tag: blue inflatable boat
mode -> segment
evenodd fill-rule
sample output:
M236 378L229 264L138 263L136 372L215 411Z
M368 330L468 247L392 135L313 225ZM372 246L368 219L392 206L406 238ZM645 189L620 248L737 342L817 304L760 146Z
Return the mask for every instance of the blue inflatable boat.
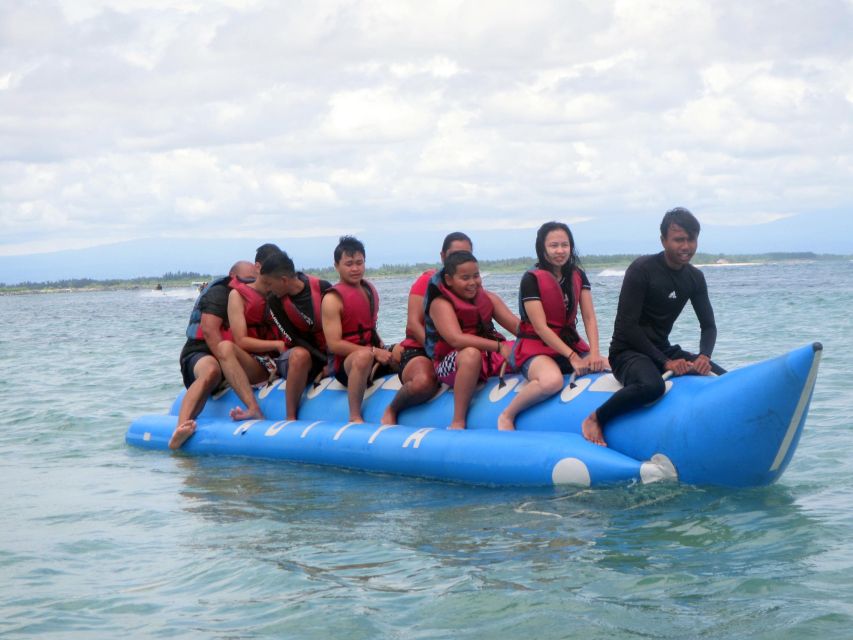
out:
M429 403L401 412L398 425L379 426L379 418L401 383L396 376L376 379L365 395L363 424L348 423L346 389L330 378L304 393L298 421L283 421L285 381L277 380L256 391L267 420L232 422L227 413L240 402L230 388L210 399L197 420L198 430L181 449L185 454L249 456L459 482L499 486L596 485L640 481L676 480L691 484L742 487L766 485L780 477L794 454L805 422L823 347L817 342L773 359L747 366L720 377L683 376L666 381L667 393L656 403L614 420L605 430L608 448L590 444L580 434L581 420L620 387L611 374L592 374L567 383L562 392L518 415L516 432L497 432L495 419L525 382L520 376L507 376L504 387L492 378L477 391L470 407L467 431L447 431L453 404L452 390L442 387ZM181 393L168 415L143 416L132 423L125 436L128 445L166 451L175 426Z

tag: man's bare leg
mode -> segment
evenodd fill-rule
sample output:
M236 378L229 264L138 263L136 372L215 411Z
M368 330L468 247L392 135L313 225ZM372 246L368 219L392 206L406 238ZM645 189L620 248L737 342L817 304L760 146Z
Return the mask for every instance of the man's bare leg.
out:
M345 358L343 365L348 378L347 387L349 410L349 421L355 423L363 423L362 410L362 403L368 380L373 363L373 355L369 349L360 349L350 354Z
M196 428L195 418L202 410L211 392L220 384L222 376L220 367L215 357L208 355L198 360L193 369L195 379L186 392L179 409L176 429L170 439L168 446L172 449L179 449L187 439L192 436Z
M219 351L217 355L223 374L240 400L245 404L246 410L240 407L233 409L230 413L232 420L265 419L251 386L253 382L259 382L267 378L266 369L259 364L255 358L238 347L232 342L224 341L219 344Z
M437 382L432 362L427 356L419 356L410 360L406 365L402 373L402 386L386 409L381 419L381 424L397 424L398 414L405 408L426 402L434 395L437 387Z
M307 385L312 363L312 359L308 350L302 347L293 347L288 358L286 386L285 390L286 408L286 420L297 420L299 404L304 390Z

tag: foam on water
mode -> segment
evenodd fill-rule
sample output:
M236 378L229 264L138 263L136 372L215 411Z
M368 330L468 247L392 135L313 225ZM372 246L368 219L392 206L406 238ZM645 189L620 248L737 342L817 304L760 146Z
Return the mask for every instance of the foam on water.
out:
M720 334L714 357L729 368L773 356L816 339L826 347L806 428L793 462L777 485L744 492L669 485L636 485L603 489L495 490L254 460L186 457L129 449L122 438L133 416L166 411L181 386L177 360L192 300L135 291L0 297L0 405L2 409L0 511L0 635L11 638L50 635L59 638L169 637L530 638L744 638L847 638L853 623L853 547L853 417L848 355L853 349L848 318L853 299L853 264L839 263L706 270ZM381 332L387 341L401 338L409 279L377 279L383 302ZM592 286L605 345L619 293L618 282L606 275ZM520 274L492 274L488 284L514 307ZM673 335L684 347L695 346L699 328L688 306Z

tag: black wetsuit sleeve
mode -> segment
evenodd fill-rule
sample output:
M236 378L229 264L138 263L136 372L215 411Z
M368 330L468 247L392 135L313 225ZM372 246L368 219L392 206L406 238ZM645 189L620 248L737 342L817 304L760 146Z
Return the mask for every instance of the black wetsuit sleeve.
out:
M632 265L627 271L621 288L614 331L630 349L647 355L662 368L669 358L654 345L640 324L640 320L649 286L649 274L647 269Z
M583 269L578 269L581 279L581 288L584 290L591 290L591 285L586 273Z
M703 274L697 270L697 284L695 293L691 298L691 303L699 321L701 330L699 350L700 354L711 357L715 345L717 334L717 330L713 311L708 294L706 281Z

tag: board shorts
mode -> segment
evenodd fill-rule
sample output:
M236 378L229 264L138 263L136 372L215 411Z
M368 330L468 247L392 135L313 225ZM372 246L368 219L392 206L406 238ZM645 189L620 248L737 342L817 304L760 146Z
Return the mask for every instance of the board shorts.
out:
M426 353L425 349L421 347L410 347L403 350L400 361L400 368L398 372L398 376L401 382L403 381L403 373L408 363L415 358L422 357L429 359L429 357Z
M283 379L287 380L289 369L289 360L292 350L288 349L275 360L276 363L277 375ZM307 380L308 382L315 380L325 367L325 363L320 362L313 358L312 359L311 367L308 373Z
M269 355L265 354L252 354L254 358L268 373L268 381L271 381L278 376L278 371L276 359Z
M195 366L203 357L215 357L207 351L195 351L180 359L180 368L185 388L189 388L196 379L194 371Z
M457 372L457 361L458 351L454 350L449 353L440 361L434 361L433 363L438 381L451 387L454 386ZM478 378L478 382L484 382L490 377L499 375L501 367L506 360L500 353L481 351L481 366Z
M372 378L375 379L394 373L394 369L388 365L380 365ZM334 376L337 381L344 386L348 386L348 377L342 365L341 369L334 372Z
M542 354L526 359L519 370L526 380L529 380L529 369L534 360L540 357L548 357L555 361L563 375L571 374L574 370L569 361L569 359L562 355L552 356Z

